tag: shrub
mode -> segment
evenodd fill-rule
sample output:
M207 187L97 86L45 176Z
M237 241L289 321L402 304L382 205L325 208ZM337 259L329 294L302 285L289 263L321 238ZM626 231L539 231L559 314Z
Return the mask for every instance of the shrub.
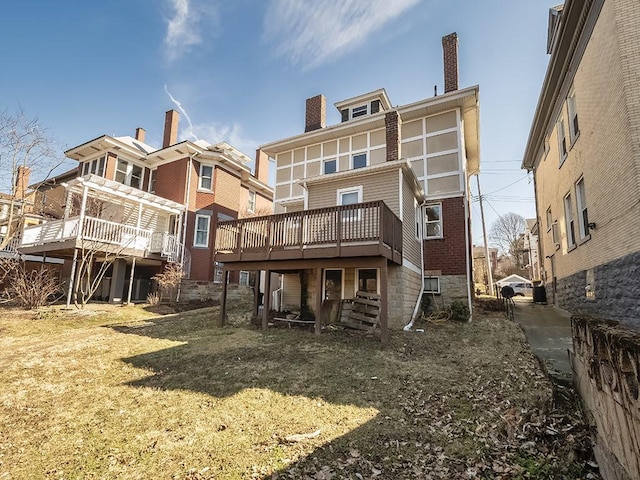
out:
M32 309L44 306L55 302L63 293L62 285L58 277L54 271L45 267L31 270L27 270L24 263L16 261L12 268L7 274L8 285L5 290L5 294L8 300L16 303L20 306L27 309Z
M159 292L152 292L147 295L146 300L147 304L151 306L157 306L160 302L161 297Z
M449 308L451 316L449 317L453 320L460 321L466 321L469 319L470 313L469 307L464 303L457 300L452 302Z

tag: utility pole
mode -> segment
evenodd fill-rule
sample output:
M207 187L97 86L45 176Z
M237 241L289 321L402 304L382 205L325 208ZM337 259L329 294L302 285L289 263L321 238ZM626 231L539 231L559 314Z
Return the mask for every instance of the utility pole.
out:
M491 260L489 256L489 249L487 241L486 227L483 206L483 202L480 187L479 176L479 172L476 176L480 208L484 247L487 266L489 293L492 297L494 294L493 282L491 264Z

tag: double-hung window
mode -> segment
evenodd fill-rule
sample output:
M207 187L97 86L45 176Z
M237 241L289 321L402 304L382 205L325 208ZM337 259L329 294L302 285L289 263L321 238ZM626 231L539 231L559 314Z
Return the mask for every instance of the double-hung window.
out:
M585 187L584 182L584 178L580 178L576 184L576 196L578 216L579 229L579 233L580 239L583 239L589 235L589 225L586 195Z
M125 185L140 189L142 185L143 172L142 167L130 163L121 159L118 159L116 164L115 181Z
M211 218L209 215L196 215L195 224L194 239L193 246L206 248L208 247L209 239L210 222Z
M105 155L90 161L84 162L82 169L82 176L86 175L90 173L100 176L104 176L104 171L106 156Z
M429 277L424 277L424 293L440 294L440 286L439 277L435 276Z
M251 213L255 213L256 203L256 192L250 190L248 193L248 200L247 211Z
M559 161L560 167L566 158L567 154L567 146L566 135L565 130L564 121L561 117L557 123L557 131L559 154Z
M571 195L570 193L565 196L564 201L564 205L567 241L567 248L570 249L574 247L576 243L575 230L575 225L573 217L572 208L572 202Z
M199 189L203 190L212 191L212 186L213 166L202 165L200 166L199 183Z
M362 202L362 186L347 188L337 190L337 204L343 206L355 205ZM352 221L360 219L360 209L352 208L345 208L342 213L342 217L343 221Z
M157 169L153 169L155 170L151 170L150 175L148 188L148 192L151 193L155 193L155 187L157 176Z
M569 129L570 141L572 145L577 138L579 134L579 130L578 115L576 107L575 93L571 92L571 93L567 98L567 106L569 121Z
M426 205L424 219L425 217L425 239L431 239L442 238L443 225L442 224L442 205L438 203L436 204L430 204Z

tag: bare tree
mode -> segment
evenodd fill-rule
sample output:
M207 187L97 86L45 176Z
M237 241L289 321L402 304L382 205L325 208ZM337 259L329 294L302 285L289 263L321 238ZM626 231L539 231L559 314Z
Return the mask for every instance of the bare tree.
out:
M517 259L520 250L521 238L525 231L526 227L526 223L523 216L510 212L499 217L492 225L490 231L489 236L492 241L499 249L502 253L508 255L514 259Z
M8 192L8 196L5 211L1 222L6 226L6 233L0 241L0 250L4 248L21 229L23 216L30 211L30 207L33 203L33 194L26 192L31 171L37 173L41 184L50 176L54 169L61 165L64 160L59 156L56 142L39 122L37 118L29 119L20 108L14 115L7 110L0 112L0 179L0 189Z

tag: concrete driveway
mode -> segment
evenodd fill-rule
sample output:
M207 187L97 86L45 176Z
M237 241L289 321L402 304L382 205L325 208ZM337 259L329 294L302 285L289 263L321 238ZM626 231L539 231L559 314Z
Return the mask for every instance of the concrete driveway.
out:
M572 350L572 341L570 315L568 312L546 305L534 304L531 298L516 298L516 307L514 313L514 319L523 329L528 342L536 356L542 361L551 377L563 384L571 384L572 378L572 369L569 361L568 350Z

